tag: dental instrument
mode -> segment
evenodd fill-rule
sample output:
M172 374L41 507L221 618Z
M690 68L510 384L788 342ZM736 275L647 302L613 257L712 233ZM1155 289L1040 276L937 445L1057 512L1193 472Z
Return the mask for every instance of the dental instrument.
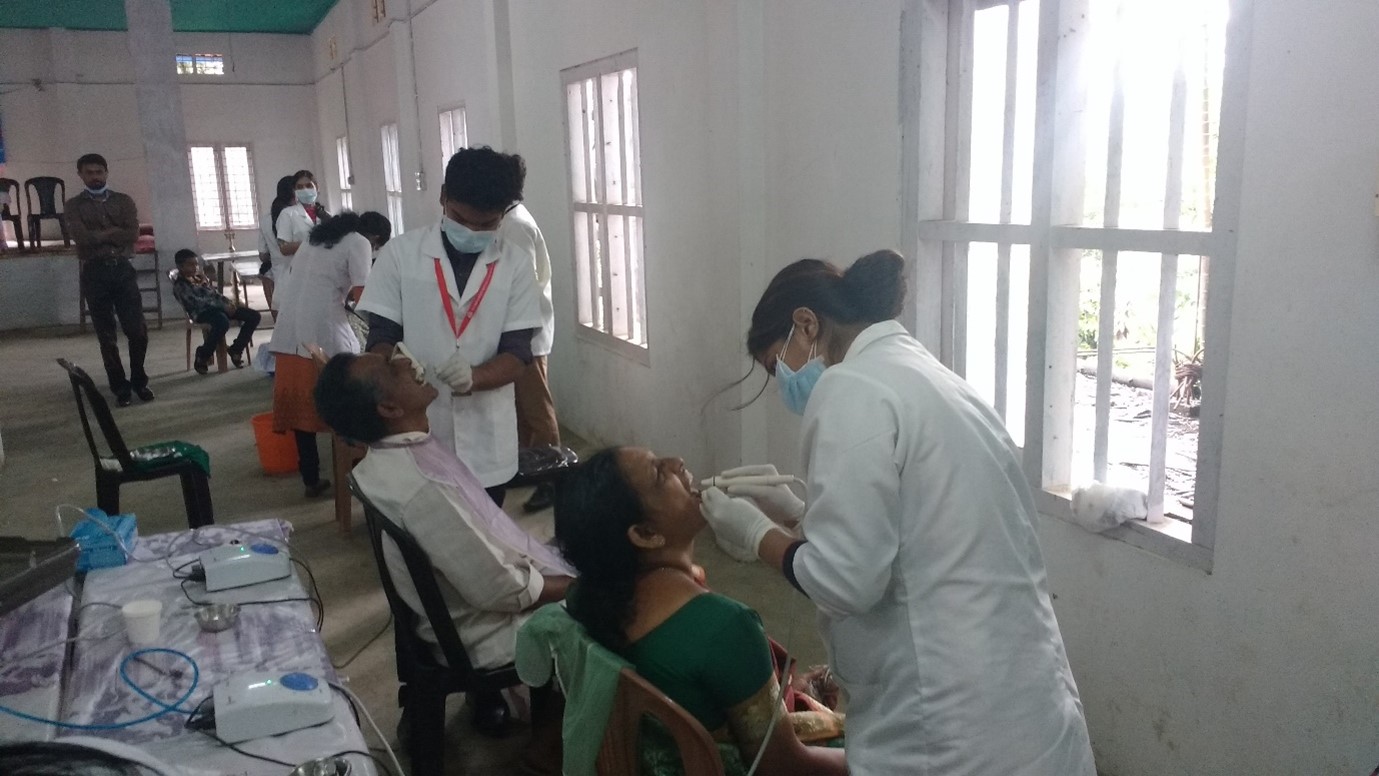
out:
M789 475L750 475L732 476L717 475L700 481L703 488L717 487L721 489L733 486L769 486L799 484L804 485L803 481L797 477Z

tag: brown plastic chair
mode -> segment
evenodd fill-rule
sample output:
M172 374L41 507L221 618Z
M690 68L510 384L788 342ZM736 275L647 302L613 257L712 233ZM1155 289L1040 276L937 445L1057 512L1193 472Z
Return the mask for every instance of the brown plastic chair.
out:
M622 668L615 698L597 760L597 770L600 776L637 776L640 772L640 740L644 717L648 716L660 722L674 739L686 774L697 776L723 776L724 768L716 744L702 725L697 720L630 668Z
M65 247L71 245L65 214L58 209L65 206L65 183L63 179L51 176L41 176L27 179L24 184L28 225L31 249L40 247L41 237L41 224L43 220L58 220ZM34 201L35 196L39 200L36 208Z
M3 221L12 222L18 249L22 250L24 246L24 234L20 212L20 184L16 179L0 178L0 194L9 194L8 202L0 206L0 251L7 250L7 244L3 237Z

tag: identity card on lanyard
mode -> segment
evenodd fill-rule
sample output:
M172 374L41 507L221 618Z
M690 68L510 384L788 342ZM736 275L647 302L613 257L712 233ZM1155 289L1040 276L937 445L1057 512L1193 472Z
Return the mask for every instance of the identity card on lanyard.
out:
M472 321L490 285L498 262L489 262L485 276L476 295L468 307L463 318L457 325L454 308L447 288L441 263L439 258L434 258L435 269L439 291L450 327L455 336L457 343Z

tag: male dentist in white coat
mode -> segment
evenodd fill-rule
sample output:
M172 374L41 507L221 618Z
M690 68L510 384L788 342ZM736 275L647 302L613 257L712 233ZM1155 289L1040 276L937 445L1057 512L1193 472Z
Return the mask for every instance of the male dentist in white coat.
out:
M508 481L516 474L518 456L513 383L532 362L532 336L542 326L541 297L534 271L534 249L542 237L536 223L520 203L526 170L522 158L485 147L461 149L448 162L441 200L444 215L439 224L407 232L388 243L373 268L357 309L369 316L370 332L365 350L391 357L407 357L428 367L427 376L440 391L428 412L432 433L452 447L501 507Z

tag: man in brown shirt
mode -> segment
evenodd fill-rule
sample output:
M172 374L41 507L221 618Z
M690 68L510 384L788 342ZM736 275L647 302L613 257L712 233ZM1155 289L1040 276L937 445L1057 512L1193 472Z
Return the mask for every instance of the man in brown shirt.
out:
M105 158L97 154L86 154L77 161L78 173L86 189L65 203L65 218L71 235L77 246L82 293L99 341L110 388L120 407L131 405L133 394L146 402L154 399L144 367L148 337L143 315L143 301L131 259L139 228L136 204L128 195L108 190L106 183L108 168ZM130 375L126 378L118 347L116 318L127 339L130 353Z

